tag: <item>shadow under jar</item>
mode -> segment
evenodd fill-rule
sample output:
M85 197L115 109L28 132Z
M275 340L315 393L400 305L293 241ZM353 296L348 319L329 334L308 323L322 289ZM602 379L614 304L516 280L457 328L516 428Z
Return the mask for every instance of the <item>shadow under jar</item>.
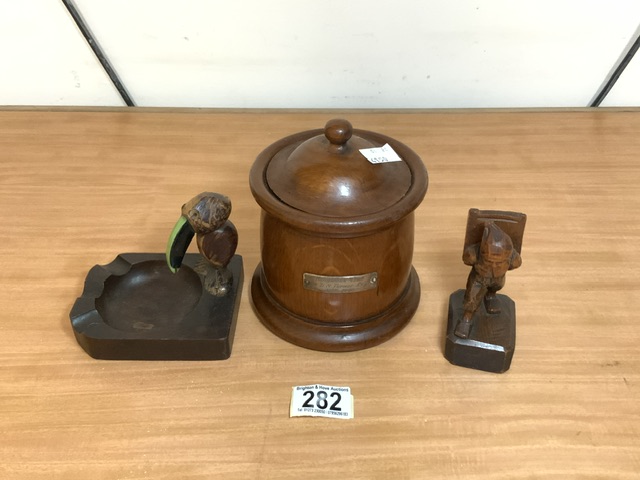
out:
M250 187L257 203L262 207L261 226L261 260L252 279L251 296L254 309L265 326L278 336L296 345L320 351L353 351L375 346L391 338L407 324L417 309L420 296L419 279L412 265L414 237L414 211L424 198L428 184L427 171L419 156L405 145L389 137L369 131L354 129L346 119L329 120L325 128L298 133L279 140L259 154L250 172ZM358 150L379 147L388 143L403 161L372 164Z

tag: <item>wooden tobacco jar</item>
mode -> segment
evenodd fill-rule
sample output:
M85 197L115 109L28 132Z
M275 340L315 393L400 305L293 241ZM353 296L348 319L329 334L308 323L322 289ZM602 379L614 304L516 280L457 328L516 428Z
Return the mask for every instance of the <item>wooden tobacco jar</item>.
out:
M262 207L261 228L261 261L252 278L251 295L254 309L266 327L285 340L307 348L325 351L351 351L375 346L389 339L407 324L417 309L420 295L419 279L412 265L414 234L414 211L426 194L428 183L427 171L419 156L404 144L378 133L355 129L345 119L329 120L325 128L298 133L279 140L260 153L251 169L250 186L257 203ZM374 164L369 162L359 150L380 147L388 143L402 161Z

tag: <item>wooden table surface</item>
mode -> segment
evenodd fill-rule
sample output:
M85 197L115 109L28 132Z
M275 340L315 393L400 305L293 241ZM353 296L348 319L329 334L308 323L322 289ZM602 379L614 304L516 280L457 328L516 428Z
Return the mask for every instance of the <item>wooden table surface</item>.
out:
M72 110L4 109L0 119L0 479L37 479L385 478L640 478L640 110L387 112L177 111L148 109ZM346 115L356 127L384 133L409 145L423 158L430 175L429 191L416 213L414 265L422 283L421 305L410 324L389 342L369 350L336 354L311 351L286 343L265 329L251 310L248 282L259 260L259 209L248 188L248 171L260 150L285 135L322 126L329 118ZM235 206L231 218L241 234L238 252L244 257L245 279L232 357L218 362L155 361L103 361L91 359L75 341L68 315L91 266L109 263L121 252L163 252L181 204L204 189L229 194ZM517 346L510 371L499 375L452 366L443 356L448 294L464 286L469 269L460 261L468 208L519 210L529 215L523 243L523 267L509 274L504 292L517 303ZM355 419L288 418L291 386L312 383L351 386L355 399Z

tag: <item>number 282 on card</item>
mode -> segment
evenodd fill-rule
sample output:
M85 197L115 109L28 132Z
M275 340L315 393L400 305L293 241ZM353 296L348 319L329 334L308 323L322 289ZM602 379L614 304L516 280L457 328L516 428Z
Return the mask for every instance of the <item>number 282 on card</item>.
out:
M293 387L290 408L290 417L299 416L315 416L348 419L353 418L353 398L349 387L339 386L331 386L317 384L311 385Z

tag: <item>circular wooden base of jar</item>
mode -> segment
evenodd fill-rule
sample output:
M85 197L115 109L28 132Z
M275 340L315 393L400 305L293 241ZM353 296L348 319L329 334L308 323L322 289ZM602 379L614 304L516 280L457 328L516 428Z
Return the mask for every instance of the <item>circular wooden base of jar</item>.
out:
M259 264L254 273L251 286L251 298L254 309L263 324L274 334L291 343L309 349L332 352L341 352L361 350L381 344L394 336L410 321L418 307L420 296L420 287L418 275L412 266L406 288L401 296L389 309L378 315L351 323L334 324L303 318L290 312L269 295L264 285L262 266Z

